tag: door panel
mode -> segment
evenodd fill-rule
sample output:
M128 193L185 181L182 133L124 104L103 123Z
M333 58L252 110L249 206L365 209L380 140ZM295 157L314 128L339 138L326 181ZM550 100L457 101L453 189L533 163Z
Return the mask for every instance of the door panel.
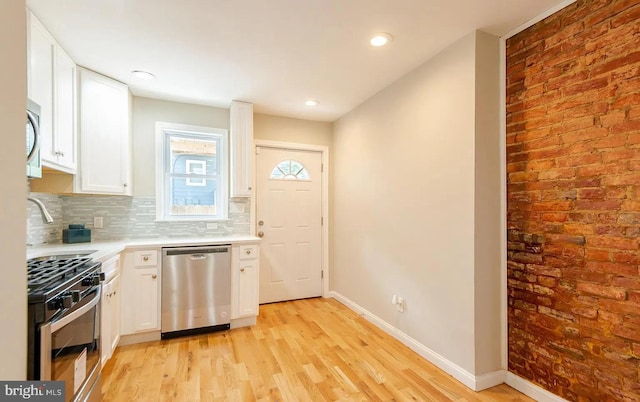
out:
M261 245L260 303L264 303L320 296L322 292L321 229L321 203L322 195L321 154L317 152L281 149L260 147L256 157L257 165L256 185L257 189L257 221L263 224L258 224L257 231L264 234Z

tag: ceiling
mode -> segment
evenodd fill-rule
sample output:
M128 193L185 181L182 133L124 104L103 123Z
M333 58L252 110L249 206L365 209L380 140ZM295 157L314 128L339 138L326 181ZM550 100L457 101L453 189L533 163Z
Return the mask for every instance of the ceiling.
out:
M502 35L563 1L557 0L217 0L26 0L29 6L76 63L126 83L134 95L227 108L233 99L254 103L255 112L322 121L334 121L394 81L460 38L476 29L497 35ZM369 39L375 32L388 32L394 37L389 45L377 49L369 45ZM145 70L157 75L155 80L142 81L129 74L133 70ZM305 106L304 101L310 98L317 99L320 104L314 107Z

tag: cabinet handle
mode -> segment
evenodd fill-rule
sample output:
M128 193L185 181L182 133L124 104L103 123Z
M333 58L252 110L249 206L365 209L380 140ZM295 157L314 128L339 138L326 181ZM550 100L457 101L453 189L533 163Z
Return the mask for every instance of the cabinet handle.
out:
M156 273L155 275L154 273L152 276L152 279L156 279L157 277Z
M244 272L245 270L245 268L241 268L240 271L240 272Z
M127 183L123 183L123 187L127 187L128 186Z
M64 152L60 151L59 154L61 157L64 157Z
M252 189L252 187L248 187L248 190L251 191Z
M149 259L149 256L143 256L143 260L146 261L150 260Z
M246 252L247 255L250 255L251 253L251 249L247 249Z

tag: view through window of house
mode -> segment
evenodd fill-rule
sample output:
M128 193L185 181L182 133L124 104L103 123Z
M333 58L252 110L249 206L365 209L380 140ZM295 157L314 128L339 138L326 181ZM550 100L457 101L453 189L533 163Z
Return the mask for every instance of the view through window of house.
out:
M285 160L278 163L271 172L270 179L283 180L309 180L309 176L308 172L304 166L300 162L293 160Z
M166 128L161 126L159 135L162 142L163 154L161 202L157 202L158 206L157 217L162 220L193 220L224 219L226 215L226 148L226 130L197 128L196 127L177 129L165 124Z

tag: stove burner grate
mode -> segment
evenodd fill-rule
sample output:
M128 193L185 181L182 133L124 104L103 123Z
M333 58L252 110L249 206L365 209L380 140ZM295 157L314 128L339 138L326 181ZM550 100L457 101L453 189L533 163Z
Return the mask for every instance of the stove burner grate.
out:
M89 258L69 258L71 259L47 260L42 261L32 260L27 262L28 286L30 288L48 284L67 278L67 277L80 271L78 268L82 267L93 259Z

